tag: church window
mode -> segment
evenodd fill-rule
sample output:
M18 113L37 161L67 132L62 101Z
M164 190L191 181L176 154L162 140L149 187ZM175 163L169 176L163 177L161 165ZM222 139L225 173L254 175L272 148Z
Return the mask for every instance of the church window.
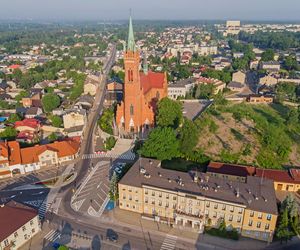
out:
M130 70L128 70L128 80L130 83Z
M133 116L134 114L134 108L132 104L130 106L130 115Z

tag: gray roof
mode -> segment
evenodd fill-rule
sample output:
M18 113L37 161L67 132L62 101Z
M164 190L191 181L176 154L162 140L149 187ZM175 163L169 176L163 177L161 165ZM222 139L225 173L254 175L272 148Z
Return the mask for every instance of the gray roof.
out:
M226 202L229 202L241 205L253 210L267 213L276 214L278 213L275 193L273 181L265 179L262 182L260 177L248 176L246 183L231 181L210 176L204 173L197 173L198 181L194 183L195 172L180 172L172 170L164 169L160 167L160 161L146 158L142 158L137 161L120 181L120 184L128 185L137 187L150 186L177 192L183 192L192 195L197 195ZM140 171L140 164L150 176L146 177ZM185 184L180 186L179 180ZM240 196L236 196L238 192Z
M186 87L184 86L189 85L195 83L195 79L193 78L189 78L187 79L181 80L176 82L169 85L168 87L176 88L177 87Z
M231 81L233 82L230 82L227 86L227 87L240 88L244 88L245 85L239 82Z
M192 101L191 102L187 101L183 101L183 114L187 119L192 120L196 119L211 103L211 101L207 101Z

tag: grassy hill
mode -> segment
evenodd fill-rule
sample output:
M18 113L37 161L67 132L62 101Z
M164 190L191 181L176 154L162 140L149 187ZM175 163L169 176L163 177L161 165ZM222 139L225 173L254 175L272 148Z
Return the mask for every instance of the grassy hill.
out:
M300 166L300 127L299 120L295 122L289 120L290 108L279 104L256 104L242 103L236 104L228 103L222 105L214 106L199 118L195 121L200 132L198 146L201 150L213 160L221 161L231 163L250 164L266 168L280 168L284 165Z

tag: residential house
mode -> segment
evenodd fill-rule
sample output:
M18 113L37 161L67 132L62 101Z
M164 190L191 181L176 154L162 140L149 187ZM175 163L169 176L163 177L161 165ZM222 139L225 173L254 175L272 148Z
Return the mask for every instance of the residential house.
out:
M223 91L226 87L226 83L225 83L220 80L212 78L208 78L202 77L200 75L200 77L196 79L197 84L212 84L214 87L214 93L212 94L216 94L220 92L224 92Z
M247 178L248 175L253 176L255 173L256 168L251 166L243 166L235 164L229 164L218 162L210 162L208 166L207 167L207 173L209 176L216 177L226 180L231 181L229 180L236 181L246 182Z
M27 119L31 119L36 118L36 117L41 115L42 113L43 115L43 112L41 108L37 107L31 107L27 109L25 113L25 118Z
M96 94L97 89L100 83L100 78L96 76L90 75L88 75L86 80L84 84L84 95L88 95L95 96Z
M256 176L261 177L259 178L269 179L274 181L274 186L275 190L280 191L296 192L300 190L300 170L298 169L281 170L265 169L261 169L257 168L256 171Z
M267 71L268 72L272 73L273 72L279 72L279 71L281 67L279 62L275 61L271 61L267 62L261 62L260 68Z
M37 234L41 231L41 226L39 218L38 211L30 207L17 202L11 200L7 203L0 206L0 219L1 223L0 232L0 249L6 250L13 249L21 249L25 243L29 241Z
M266 179L271 179L274 183L274 189L277 191L281 191L296 192L300 190L300 170L298 169L279 170L269 169L262 169L254 167L248 166L239 165L214 162L210 162L208 166L207 173L212 176L228 180L236 180L244 182L247 176L255 176L260 178L262 183Z
M84 95L80 96L75 105L76 106L80 107L87 110L91 109L93 105L94 101L94 97L93 97L89 95Z
M259 79L259 83L260 85L273 86L277 84L278 83L278 79L273 76L269 74L267 75L266 75L262 77Z
M232 74L232 80L233 82L237 82L240 83L245 84L246 80L246 74L244 72L238 71Z
M114 103L121 103L121 102L123 99L123 84L122 80L116 77L109 80L108 81L106 85L106 86L105 105L110 106Z
M245 85L239 82L232 82L234 81L230 82L227 86L227 88L231 90L231 91L240 92L245 88Z
M2 81L1 83L0 81L0 94L3 93L5 93L9 91L11 87L8 85L6 81Z
M168 97L171 99L175 100L179 98L185 98L188 93L191 93L195 85L195 78L189 78L187 79L181 80L179 81L168 85Z
M272 181L267 179L261 184L261 178L252 176L248 176L244 182L223 179L203 173L195 172L180 172L161 168L161 162L153 159L141 158L134 164L118 183L119 197L119 208L125 211L135 212L156 221L163 221L172 226L178 227L182 230L187 229L202 233L206 224L215 227L219 227L221 219L224 219L226 225L229 231L234 228L243 236L252 238L268 242L272 241L278 216L277 203Z
M86 111L82 109L83 110L66 110L65 116L64 114L63 116L64 128L69 128L77 126L85 125L86 121Z
M252 94L247 97L247 102L252 103L272 103L274 98L272 97L274 96L266 95L256 94Z

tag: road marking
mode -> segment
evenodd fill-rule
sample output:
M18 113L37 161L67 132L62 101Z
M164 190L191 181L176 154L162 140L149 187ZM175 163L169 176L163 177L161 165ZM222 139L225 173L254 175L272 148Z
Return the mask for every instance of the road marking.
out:
M59 231L55 230L51 230L45 237L44 235L44 239L49 240L47 241L53 242L57 240L57 239L61 237L61 233Z
M165 239L164 240L162 245L160 249L163 250L171 250L175 249L176 242L177 240L177 236L172 235L168 234L167 234Z

